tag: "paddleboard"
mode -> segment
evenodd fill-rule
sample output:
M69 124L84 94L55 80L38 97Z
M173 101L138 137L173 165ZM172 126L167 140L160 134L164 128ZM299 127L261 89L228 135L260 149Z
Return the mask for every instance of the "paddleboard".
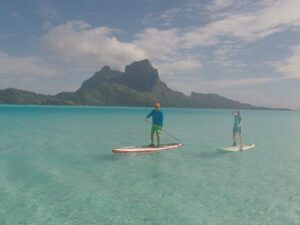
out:
M113 149L112 152L117 153L142 153L153 152L157 152L161 151L174 149L182 146L182 144L180 143L170 143L168 144L164 144L157 147L149 146L134 146L118 148Z
M242 148L239 146L230 146L222 148L222 150L231 151L249 150L255 147L255 144L244 144L242 147Z

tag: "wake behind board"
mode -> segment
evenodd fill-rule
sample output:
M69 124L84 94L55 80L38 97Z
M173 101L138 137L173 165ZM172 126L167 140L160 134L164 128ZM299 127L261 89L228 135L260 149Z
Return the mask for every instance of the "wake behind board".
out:
M241 151L248 150L249 150L255 147L255 144L244 144L242 147L242 148L239 146L230 146L222 148L220 149L227 151L238 151L243 150Z
M118 148L112 150L112 152L117 153L142 153L153 152L157 152L161 151L174 149L182 146L182 144L180 143L170 143L168 144L164 144L157 147L149 146L134 146Z

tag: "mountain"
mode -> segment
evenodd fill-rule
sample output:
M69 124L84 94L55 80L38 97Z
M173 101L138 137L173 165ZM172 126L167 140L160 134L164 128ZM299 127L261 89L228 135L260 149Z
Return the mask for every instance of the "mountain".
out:
M220 108L243 109L269 109L264 107L258 107L232 100L216 94L211 94L193 93L189 96L177 91L172 90L163 82L159 79L159 75L157 70L153 68L149 60L144 60L135 62L125 67L125 72L121 72L116 70L112 70L109 66L105 66L91 77L83 82L80 88L74 92L63 92L56 95L47 95L37 94L32 92L15 89L11 89L0 90L0 103L5 104L25 104L54 105L97 105L120 106L152 106L155 102L159 101L163 107L182 107L205 108Z

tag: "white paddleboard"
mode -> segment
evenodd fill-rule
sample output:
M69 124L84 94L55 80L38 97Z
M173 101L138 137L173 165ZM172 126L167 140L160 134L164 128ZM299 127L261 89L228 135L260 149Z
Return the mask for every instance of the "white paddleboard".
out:
M240 151L249 150L255 147L255 144L244 144L242 147L242 149L239 145L237 146L230 146L222 148L222 150L231 151Z
M134 146L118 148L112 150L112 152L117 153L139 153L156 152L161 151L174 149L182 146L182 144L180 143L171 143L167 144L164 144L157 147L149 146Z

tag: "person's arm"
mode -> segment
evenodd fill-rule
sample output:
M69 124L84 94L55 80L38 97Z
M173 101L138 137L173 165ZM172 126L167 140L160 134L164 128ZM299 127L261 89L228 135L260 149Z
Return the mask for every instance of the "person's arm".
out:
M153 112L153 110L147 115L146 119L147 119L152 116Z
M242 119L241 117L238 121L238 127L240 128L242 124Z
M160 128L164 127L163 126L163 113L161 111L161 119Z

